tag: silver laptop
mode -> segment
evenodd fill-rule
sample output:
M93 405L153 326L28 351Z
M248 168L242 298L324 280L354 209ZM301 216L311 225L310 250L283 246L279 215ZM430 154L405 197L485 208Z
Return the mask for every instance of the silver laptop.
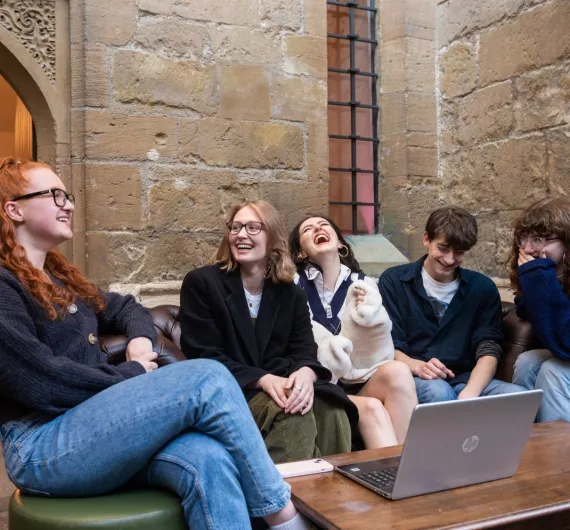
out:
M366 487L387 498L395 500L513 476L516 472L542 397L541 389L525 392L478 398L419 405L414 410L401 457L381 459L348 465L336 466L336 470Z

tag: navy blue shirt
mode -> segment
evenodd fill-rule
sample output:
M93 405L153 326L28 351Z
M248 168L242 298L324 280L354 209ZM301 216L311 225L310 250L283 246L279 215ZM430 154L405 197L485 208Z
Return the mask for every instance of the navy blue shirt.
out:
M477 347L484 341L494 341L502 346L504 341L502 326L502 307L497 287L491 279L479 273L464 269L458 269L459 287L441 321L438 319L423 285L421 271L427 255L415 262L390 268L383 273L379 280L379 288L383 299L383 303L393 323L392 336L395 348L415 359L426 361L435 356L457 375L470 371L475 367Z

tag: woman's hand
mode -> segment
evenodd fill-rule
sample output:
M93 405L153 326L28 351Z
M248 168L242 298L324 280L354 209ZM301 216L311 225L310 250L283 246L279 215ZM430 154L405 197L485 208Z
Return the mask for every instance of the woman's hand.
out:
M355 285L354 289L355 301L355 307L357 307L366 301L367 290L365 285L363 281L362 284L359 284Z
M146 372L150 372L158 368L156 361L158 357L157 353L153 351L153 345L151 340L146 337L138 337L129 341L126 350L126 361L134 361L138 362L145 368Z
M535 259L534 257L524 252L523 248L519 248L518 261L518 266L520 266L526 263Z
M303 367L290 375L286 383L285 388L288 392L289 396L285 404L285 412L293 414L300 412L302 416L310 411L313 405L314 397L314 383L317 379L316 373L310 367Z
M261 389L270 396L279 407L284 408L287 401L286 386L288 379L270 374L267 374L259 379L256 386Z
M153 346L152 342L149 338L145 337L138 337L129 341L127 345L126 352L126 357L127 361L138 361L140 357L153 352Z
M146 352L142 353L135 359L130 359L141 364L144 368L147 373L156 370L158 367L156 360L158 356L157 353L150 351L152 352Z

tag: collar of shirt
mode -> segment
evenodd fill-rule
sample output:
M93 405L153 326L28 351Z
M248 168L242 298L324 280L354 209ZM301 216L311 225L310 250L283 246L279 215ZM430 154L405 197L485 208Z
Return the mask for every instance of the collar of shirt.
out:
M336 281L334 289L332 292L327 289L325 293L322 271L317 267L313 265L308 265L305 270L308 279L314 281L322 303L330 303L330 301L344 280L345 281L351 274L351 270L343 264L341 264L340 272Z
M425 255L415 262L412 265L399 279L403 282L413 282L416 292L428 300L427 294L423 285L422 272L424 262L428 255ZM462 268L458 268L458 274L456 280L459 280L459 286L458 291L461 295L465 295L468 283L475 277L476 273Z

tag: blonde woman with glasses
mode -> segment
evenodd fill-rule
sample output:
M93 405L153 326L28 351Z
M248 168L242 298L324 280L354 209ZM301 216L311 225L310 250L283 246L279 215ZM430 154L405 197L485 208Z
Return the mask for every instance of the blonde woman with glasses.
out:
M228 214L226 233L218 250L215 264L191 271L186 275L181 293L182 350L188 358L208 358L220 361L231 371L245 394L249 407L262 434L269 452L275 462L288 462L349 451L351 447L351 429L348 415L355 426L359 420L357 410L341 388L329 383L333 374L318 362L306 297L303 291L294 284L295 267L289 255L283 225L278 213L270 203L258 200L235 205Z

